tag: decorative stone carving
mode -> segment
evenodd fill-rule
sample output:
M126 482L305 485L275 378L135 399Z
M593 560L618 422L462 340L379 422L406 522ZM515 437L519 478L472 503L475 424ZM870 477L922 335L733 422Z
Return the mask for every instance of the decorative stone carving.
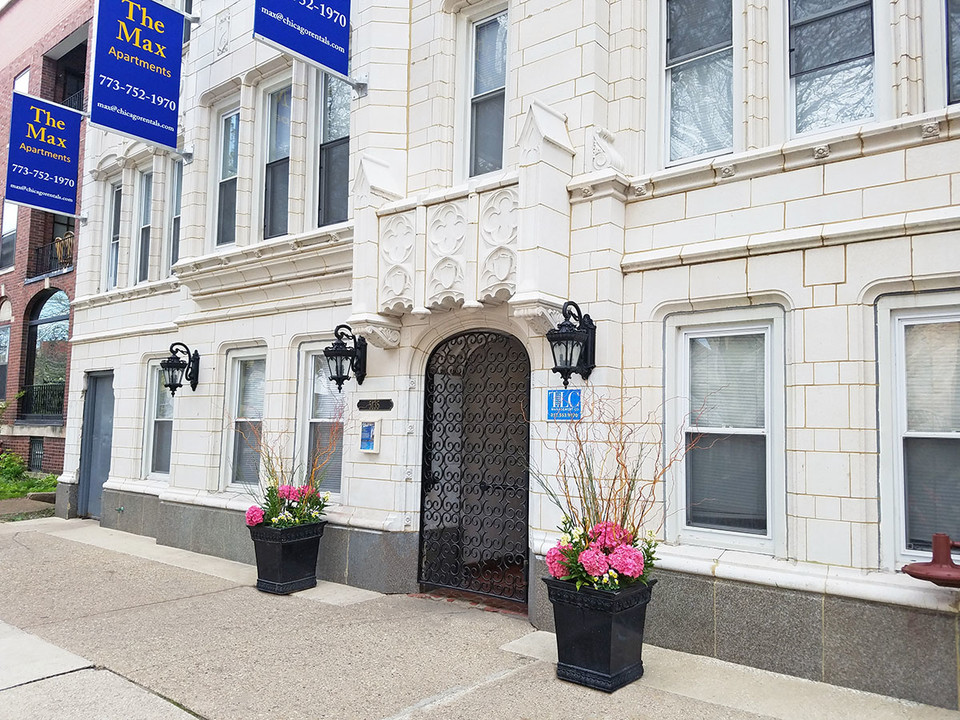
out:
M478 296L481 301L504 301L514 294L516 290L518 203L517 189L512 187L481 195L480 222L479 232L480 280Z
M428 210L427 259L427 307L451 307L463 302L464 298L463 286L464 274L463 248L467 229L466 215L461 204L451 202L441 204Z
M926 123L921 126L921 135L922 139L930 139L940 137L940 126L938 122L932 122L930 123Z
M830 154L830 149L829 145L822 145L816 147L813 152L814 159L820 160L828 158Z
M365 338L370 344L382 349L390 349L399 347L400 339L400 333L399 329L371 323L355 323L351 325L355 335Z
M415 215L409 212L392 215L382 221L380 237L380 308L382 312L400 313L411 310L413 306L414 249L415 243Z
M595 171L609 168L623 172L625 167L624 157L614 148L615 136L608 130L601 127L593 127L591 131L592 137L592 167Z
M217 57L221 57L227 53L229 49L230 33L230 7L228 6L217 15L215 34L215 45Z
M527 323L534 335L543 336L549 330L556 327L562 319L560 307L541 301L535 301L514 305L511 310L512 316Z
M531 102L527 111L519 139L519 145L521 153L521 165L528 165L537 162L541 157L544 147L548 144L560 149L571 156L575 155L575 151L570 140L566 124L566 116L536 99Z
M646 182L641 183L633 185L633 195L638 198L644 198L650 196L651 192L651 188L650 183Z
M736 169L734 165L728 165L720 168L720 172L719 173L720 177L725 179L734 177L736 174Z

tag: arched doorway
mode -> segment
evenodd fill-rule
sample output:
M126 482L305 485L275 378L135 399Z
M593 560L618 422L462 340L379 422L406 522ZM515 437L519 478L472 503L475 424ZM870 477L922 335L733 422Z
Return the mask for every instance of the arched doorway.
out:
M515 337L491 331L471 331L449 338L436 348L427 362L425 389L419 582L424 586L450 588L526 603L528 580L528 540L530 361L524 347Z

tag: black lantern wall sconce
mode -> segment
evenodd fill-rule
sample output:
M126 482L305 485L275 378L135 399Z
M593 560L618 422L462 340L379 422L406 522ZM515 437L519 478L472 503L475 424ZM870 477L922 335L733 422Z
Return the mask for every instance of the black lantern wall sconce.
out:
M170 390L171 396L175 396L176 391L181 387L184 379L189 383L192 390L196 391L198 381L200 357L197 351L192 352L184 343L176 342L170 346L171 355L160 363L161 371L163 375L163 385Z
M562 308L563 319L558 326L547 331L546 336L550 344L555 364L552 371L560 374L564 382L564 387L568 387L570 375L578 373L584 380L588 378L595 365L596 326L589 315L583 314L576 302L566 301ZM576 320L576 326L570 319Z
M327 361L330 380L336 383L338 392L342 392L343 383L350 379L351 370L355 375L358 385L363 383L366 373L366 365L367 343L364 338L354 336L350 325L342 324L336 327L334 332L335 340L332 345L324 348L323 352ZM348 340L353 342L351 346L346 345Z

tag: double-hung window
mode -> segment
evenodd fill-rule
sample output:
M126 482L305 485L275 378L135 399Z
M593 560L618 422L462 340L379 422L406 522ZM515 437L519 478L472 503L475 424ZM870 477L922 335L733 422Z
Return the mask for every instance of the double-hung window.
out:
M239 152L239 109L221 116L220 125L220 145L216 242L218 246L235 243L236 239L237 183Z
M264 199L264 238L271 238L286 234L288 225L289 171L290 151L291 87L287 86L269 95L269 132L265 174Z
M138 226L138 260L137 281L142 282L149 279L150 254L150 242L152 207L153 173L149 172L140 172L139 193Z
M668 378L673 410L667 413L665 437L680 437L689 449L672 471L668 515L668 534L677 541L775 553L785 552L785 504L783 428L783 371L782 310L759 307L668 320L668 332L676 337Z
M873 117L875 113L873 9L871 0L789 0L790 22L790 74L792 78L796 133L802 133L854 122Z
M324 74L322 78L321 139L319 151L319 202L318 225L322 226L347 220L348 212L349 155L350 111L351 91L349 85L337 78Z
M183 166L182 159L172 163L171 174L172 178L171 185L171 195L169 203L170 220L169 224L170 238L170 253L169 258L170 268L179 261L179 253L181 226L182 188Z
M10 325L0 327L0 399L6 399L7 378L9 358Z
M469 173L471 177L502 169L503 160L508 12L503 12L473 25L473 42L470 111L470 142Z
M119 182L111 186L110 195L110 204L109 243L107 252L106 275L106 290L117 288L118 282L119 253L122 203L122 186Z
M15 261L15 251L18 220L18 214L19 206L4 200L2 212L2 230L0 230L0 269L8 268L13 266Z
M896 390L896 439L892 451L895 458L896 492L902 509L897 515L901 522L898 555L904 551L930 552L933 533L946 533L955 538L960 537L960 309L912 313L899 316L895 324L895 373L893 386Z
M150 452L145 464L145 469L148 474L170 474L173 419L173 397L163 383L163 377L159 364L150 364L149 369L147 409L147 423L146 427L147 439L143 446Z
M946 0L946 31L948 104L960 102L960 0Z
M731 0L667 0L666 70L667 74L669 159L673 161L723 153L733 149L733 83L733 32Z
M322 353L310 355L308 384L309 390L308 397L309 407L306 438L306 461L304 465L306 474L313 472L319 481L319 490L334 493L341 493L343 436L342 397L328 376L326 360Z
M231 462L230 481L236 484L255 485L259 483L260 458L259 445L262 435L262 420L265 384L265 357L238 356L233 359L234 399L233 405Z

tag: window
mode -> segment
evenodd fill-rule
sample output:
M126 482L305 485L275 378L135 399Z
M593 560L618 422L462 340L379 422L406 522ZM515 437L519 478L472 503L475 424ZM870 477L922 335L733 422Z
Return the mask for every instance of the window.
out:
M182 10L185 16L184 20L183 39L183 43L184 45L190 41L192 32L192 24L189 17L193 14L193 0L182 0Z
M29 92L29 86L30 72L28 68L14 78L13 91L25 94Z
M25 414L53 417L62 417L67 364L69 353L69 299L64 291L58 290L49 295L45 301L38 302L31 313L28 329L27 357L25 375L27 383L20 406Z
M948 104L960 102L960 0L947 0L947 57L948 79Z
M173 397L163 383L163 378L159 363L149 365L146 432L147 436L144 446L149 453L145 461L145 469L148 474L169 474L170 470L173 421Z
M0 231L0 269L8 268L13 266L15 261L15 251L19 206L4 200L2 214L2 231Z
M318 489L335 493L341 493L342 467L343 401L334 384L328 378L326 361L321 352L310 356L309 370L310 374L307 385L309 389L309 407L308 430L306 434L306 460L303 465L308 473L312 467L321 468L322 480Z
M236 239L237 183L239 144L239 111L234 111L221 118L220 159L220 167L218 188L217 225L216 242L217 246L234 243Z
M110 238L107 255L106 284L106 290L116 288L118 284L118 275L122 196L122 185L118 183L111 186L111 196L110 205L111 209L110 232Z
M933 533L946 533L955 538L960 537L960 310L913 313L897 316L895 328L895 386L897 395L895 462L897 500L902 509L896 516L903 519L898 551L930 552Z
M10 330L10 325L0 327L0 399L6 399L7 395L7 379L9 356Z
M269 95L269 130L267 160L265 171L264 204L264 238L271 238L286 234L288 222L290 135L291 87L287 86Z
M675 161L733 150L733 40L732 7L730 0L667 0L666 70L667 74L669 159Z
M175 265L179 259L179 250L181 226L182 186L183 162L179 160L172 163L171 178L171 196L169 206L171 215L169 224L170 230L170 266Z
M792 79L797 134L849 123L873 117L875 113L873 13L871 0L791 0L789 4L790 20L790 75Z
M44 451L43 437L31 437L29 440L29 453L28 470L32 472L41 472L42 470Z
M782 313L776 308L722 311L668 320L668 332L676 334L675 357L669 362L668 391L676 398L667 414L665 437L675 437L678 427L685 444L694 446L672 470L668 534L676 541L774 553L785 552L783 409L783 366Z
M265 357L235 357L233 361L234 383L233 431L231 442L231 483L259 485L260 456L258 447L261 434L265 379Z
M507 49L506 45L508 20L506 11L473 25L473 41L470 112L470 145L469 172L471 177L502 169L503 159L506 67Z
M346 220L348 215L349 155L350 111L351 90L349 85L335 77L324 74L322 79L321 140L319 151L319 202L318 225L322 226Z
M140 177L140 188L138 229L138 263L137 282L149 280L151 222L153 174L149 172L141 172Z

